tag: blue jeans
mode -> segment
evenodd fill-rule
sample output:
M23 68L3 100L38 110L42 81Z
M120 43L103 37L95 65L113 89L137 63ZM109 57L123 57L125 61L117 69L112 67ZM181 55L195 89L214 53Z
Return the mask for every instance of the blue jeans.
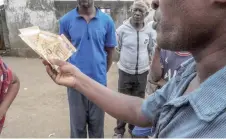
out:
M137 137L146 137L154 135L153 134L153 128L151 127L144 128L135 126L135 127L132 132L133 135Z
M104 111L97 106L86 98L86 97L77 91L71 88L68 88L68 97L69 103L70 117L71 137L72 138L87 138L87 124L88 126L88 132L89 138L104 138Z

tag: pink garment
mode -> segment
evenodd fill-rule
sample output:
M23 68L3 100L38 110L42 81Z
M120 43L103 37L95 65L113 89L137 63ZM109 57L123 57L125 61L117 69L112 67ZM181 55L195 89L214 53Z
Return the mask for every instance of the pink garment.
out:
M11 84L12 78L12 71L6 66L1 58L0 59L0 105L2 101L3 101L8 89L9 85ZM4 123L5 119L5 115L0 121L0 133L1 133Z

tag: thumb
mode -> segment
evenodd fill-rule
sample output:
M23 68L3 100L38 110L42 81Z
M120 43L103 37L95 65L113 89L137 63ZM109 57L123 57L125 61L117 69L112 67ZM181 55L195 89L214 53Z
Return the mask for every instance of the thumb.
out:
M76 67L71 64L69 64L59 67L59 70L64 73L71 73L75 74L77 69Z
M53 65L59 66L60 67L64 65L67 65L67 62L61 60L55 59L49 59L48 61Z

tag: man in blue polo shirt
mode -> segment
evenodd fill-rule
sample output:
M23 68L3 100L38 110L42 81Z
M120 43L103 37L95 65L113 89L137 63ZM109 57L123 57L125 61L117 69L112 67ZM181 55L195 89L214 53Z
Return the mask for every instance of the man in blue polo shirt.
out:
M116 45L116 39L114 23L111 17L104 13L94 6L93 0L78 0L78 8L74 9L68 13L60 19L60 34L64 34L73 44L77 49L77 51L68 61L72 64L78 67L83 73L105 86L107 83L106 78L106 74L110 67L112 63L112 56L114 49ZM88 125L88 131L89 137L94 138L104 138L104 132L103 130L104 126L104 111L97 106L86 98L86 97L76 90L72 88L68 88L68 96L70 112L71 136L73 138L87 138L87 130L86 125Z

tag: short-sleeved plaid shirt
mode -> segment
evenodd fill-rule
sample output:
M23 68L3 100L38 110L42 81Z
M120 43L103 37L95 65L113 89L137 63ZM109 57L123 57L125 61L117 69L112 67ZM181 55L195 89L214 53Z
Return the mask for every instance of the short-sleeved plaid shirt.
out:
M178 73L176 77L172 78L162 89L156 91L154 94L150 95L148 99L144 101L143 105L142 110L145 115L156 128L155 133L155 137L160 138L226 138L226 66L211 76L206 80L195 90L193 92L186 95L183 95L188 86L197 73L196 70L196 64L193 58L182 65L185 72L181 73Z

